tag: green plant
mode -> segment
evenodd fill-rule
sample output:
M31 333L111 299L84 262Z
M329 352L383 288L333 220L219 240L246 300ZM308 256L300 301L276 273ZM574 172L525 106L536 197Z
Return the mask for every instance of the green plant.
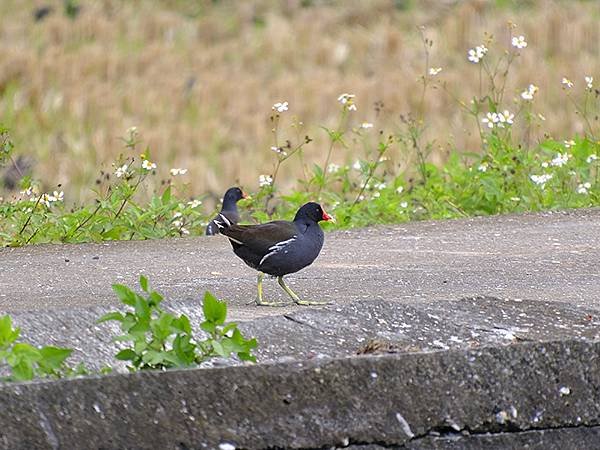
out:
M126 286L118 284L113 285L114 291L122 303L132 309L124 313L116 311L110 312L101 317L98 322L119 321L123 333L114 340L130 343L128 347L118 352L115 357L120 360L129 361L129 370L164 369L176 367L186 367L198 364L212 357L230 357L233 353L242 361L255 361L252 351L257 345L256 339L245 339L237 327L237 323L225 323L227 308L225 303L217 300L211 293L205 291L203 303L204 322L200 323L200 328L209 335L206 339L199 339L194 336L189 319L186 315L182 314L177 317L161 308L163 296L150 289L147 278L141 275L139 282L144 295L138 294Z
M72 353L72 349L50 346L38 348L27 343L18 341L20 334L20 328L13 328L11 316L5 315L0 318L0 367L8 366L10 375L1 378L5 381L24 381L36 378L58 378L68 376L87 374L85 367L81 364L73 368L68 366L65 361Z

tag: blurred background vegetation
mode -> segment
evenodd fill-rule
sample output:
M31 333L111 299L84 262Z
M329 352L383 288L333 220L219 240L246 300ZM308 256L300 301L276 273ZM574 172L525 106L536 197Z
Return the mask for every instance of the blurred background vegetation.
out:
M306 126L296 132L314 139L303 150L306 161L323 159L330 139L320 126L335 127L341 105L335 100L343 92L355 93L358 110L351 118L354 127L365 121L374 123L374 131L392 132L409 113L426 116L425 141L434 142L433 162L444 162L451 151L480 152L481 141L474 118L462 112L456 101L470 102L480 81L478 68L467 61L467 50L481 44L489 33L503 50L510 47L508 21L517 24L516 34L524 34L529 45L512 69L506 91L517 97L531 82L540 88L532 111L543 116L543 122L527 136L533 143L551 137L562 141L582 132L585 124L561 91L561 78L567 77L582 87L584 75L600 73L600 1L427 0L298 0L276 1L106 0L84 1L2 0L0 4L0 122L10 129L17 156L49 190L60 184L71 201L91 199L91 189L101 170L112 172L111 164L124 149L120 138L130 126L137 126L161 174L153 179L157 187L172 167L188 168L189 196L209 192L219 197L226 187L239 183L251 190L257 189L258 175L272 173L275 162L270 118L272 104L288 100L290 107L280 126L290 126L294 116ZM439 77L447 88L430 91L422 104L419 79L427 68L419 25L433 42L429 56L429 67L443 67ZM299 161L282 167L279 179L282 188L295 186ZM341 151L334 153L332 162L342 164L354 160L352 153ZM393 160L405 170L411 163L409 155L398 154Z

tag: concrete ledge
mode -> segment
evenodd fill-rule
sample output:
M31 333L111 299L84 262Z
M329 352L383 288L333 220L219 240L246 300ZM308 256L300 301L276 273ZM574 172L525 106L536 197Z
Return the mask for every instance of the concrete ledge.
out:
M485 443L486 448L504 448L529 442L540 443L537 448L560 448L591 448L590 442L597 442L600 419L600 342L566 340L561 342L521 343L506 346L422 353L404 353L334 358L316 358L308 361L221 368L121 374L104 377L0 386L0 446L5 449L60 448L160 448L164 449L219 448L220 444L229 443L239 448L324 448L353 446L357 448L403 447L410 448L477 448Z

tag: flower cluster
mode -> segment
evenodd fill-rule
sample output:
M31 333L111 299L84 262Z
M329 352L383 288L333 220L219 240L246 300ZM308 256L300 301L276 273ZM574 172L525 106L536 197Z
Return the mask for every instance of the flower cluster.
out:
M116 169L115 172L115 176L118 178L125 177L129 176L128 168L128 164L124 164Z
M142 164L142 168L148 171L150 171L157 168L157 167L156 163L154 163L146 159L143 159Z
M259 175L259 187L264 187L272 185L273 179L270 175Z
M473 49L468 50L468 60L473 63L479 63L482 58L487 54L488 50L486 46L482 44L483 45L477 46Z
M563 89L569 89L573 87L574 85L574 83L572 81L565 77L563 77L561 81L562 86L563 84Z
M590 164L595 161L598 160L598 156L595 154L590 154L586 159L586 161L589 165Z
M542 189L546 186L544 185L553 178L553 174L545 174L541 175L530 175L530 179L536 184L540 186Z
M514 115L507 110L503 110L505 111L499 113L493 112L488 112L482 120L483 123L487 125L487 127L491 129L495 127L500 128L504 128L513 124Z
M529 84L528 88L524 91L521 94L521 98L527 101L532 101L534 97L534 94L538 91L538 87L533 84Z
M428 72L430 76L435 76L439 74L442 70L442 68L440 67L433 68L433 66L431 69L430 67Z
M283 156L287 156L287 154L283 149L282 147L272 146L270 147L271 151L272 151Z
M183 220L181 220L183 216L184 215L180 212L175 212L173 215L173 219L172 223L173 227L177 229L180 233L182 235L189 235L190 233L188 229L183 226L184 224Z
M586 182L578 185L576 192L580 194L588 194L591 187L591 183L587 182Z
M187 173L188 169L180 168L174 168L170 169L170 174L173 176L184 175Z
M288 111L289 108L288 107L289 105L287 101L283 101L285 102L279 102L275 103L272 107L272 110L279 112L277 113L282 113L286 111Z
M47 193L42 194L42 195L40 199L40 203L44 204L45 206L50 207L52 203L64 201L64 193L63 191L57 192L59 191L55 191L51 194ZM34 200L33 198L32 201Z
M339 96L337 100L349 111L355 111L357 110L356 106L354 102L355 95L353 94L344 93Z
M550 165L557 167L561 167L567 164L569 159L571 158L571 155L567 153L559 153L550 161Z
M520 49L527 47L527 43L525 40L525 36L521 35L517 37L513 37L511 42L513 47Z
M593 88L593 76L586 76L584 77L586 84L586 88L591 91Z

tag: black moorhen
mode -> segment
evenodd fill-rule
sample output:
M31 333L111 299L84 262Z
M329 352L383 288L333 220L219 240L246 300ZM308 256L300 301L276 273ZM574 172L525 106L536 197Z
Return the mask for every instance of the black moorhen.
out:
M296 304L303 305L324 304L326 303L302 300L284 283L283 276L296 272L309 265L317 258L324 242L324 234L317 222L323 220L327 221L332 219L318 203L310 202L302 206L297 212L292 222L279 220L257 225L238 225L231 223L225 215L218 216L215 221L220 233L228 237L233 248L234 253L248 265L259 272L257 285L258 291L257 304L267 306L280 306L279 302L264 302L262 296L262 282L265 273L277 278L280 285Z
M222 208L219 215L225 216L231 224L237 224L240 218L236 203L243 198L247 198L247 195L238 187L232 187L227 190L224 196ZM219 234L219 229L215 222L215 217L208 225L206 229L206 235L214 235Z

